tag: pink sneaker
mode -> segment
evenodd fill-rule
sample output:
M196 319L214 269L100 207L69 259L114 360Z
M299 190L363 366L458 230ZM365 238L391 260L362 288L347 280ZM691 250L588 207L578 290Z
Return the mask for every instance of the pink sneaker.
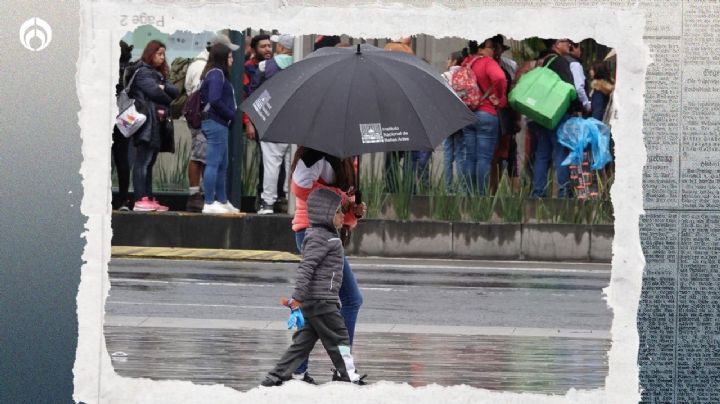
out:
M154 202L156 206L156 211L161 212L168 211L170 207L162 205L158 202L156 198L153 197L152 200L153 204Z
M156 211L158 207L158 204L153 201L149 198L148 197L144 197L134 203L133 211Z

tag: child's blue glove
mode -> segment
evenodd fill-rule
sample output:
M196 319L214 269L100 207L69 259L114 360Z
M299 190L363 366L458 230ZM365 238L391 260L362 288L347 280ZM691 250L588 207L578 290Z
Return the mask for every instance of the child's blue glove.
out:
M291 310L291 313L287 321L288 329L292 329L293 327L297 327L298 330L304 327L304 322L305 324L304 318L300 309L295 309L297 310Z

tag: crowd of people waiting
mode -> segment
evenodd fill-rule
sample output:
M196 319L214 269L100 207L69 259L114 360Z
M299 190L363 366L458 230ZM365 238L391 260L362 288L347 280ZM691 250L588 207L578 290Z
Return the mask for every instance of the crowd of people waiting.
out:
M521 165L532 182L531 197L548 198L548 173L553 166L559 198L573 197L569 166L561 165L570 150L558 143L556 132L569 117L592 117L608 123L614 83L607 61L596 61L587 68L581 63L581 45L568 39L548 39L538 57L520 65L510 57L502 34L480 42L470 40L466 48L450 53L443 76L451 89L454 76L459 69L467 68L473 71L483 98L474 112L476 119L474 123L448 136L443 144L443 174L447 193L484 194L495 192L498 177L504 172L516 185ZM114 128L112 154L118 176L118 210L163 211L169 209L159 203L152 193L152 171L159 152L163 152L162 131L172 127L170 103L180 96L179 86L186 95L199 90L204 108L201 128L189 128L192 140L188 169L189 196L186 207L188 211L214 214L239 212L228 200L225 187L228 165L228 136L237 112L236 99L230 77L234 51L240 48L225 35L217 34L206 48L191 61L180 86L173 85L169 78L169 67L165 57L166 45L157 40L149 41L138 61L130 63L132 47L121 41L120 80L116 87L118 93L129 84L128 94L150 110L147 123L132 137L127 138ZM546 66L576 89L577 97L570 105L556 129L549 129L523 117L508 106L508 95L522 75L538 66ZM258 156L258 214L273 214L286 198L288 191L287 171L290 167L290 145L260 141L252 122L243 114L242 123L247 139L256 143ZM247 96L275 74L293 64L294 35L256 35L247 43L242 88ZM431 151L403 151L385 153L385 192L397 192L397 178L402 175L400 170L413 175L413 190L429 187ZM384 50L414 54L410 37L387 43ZM319 36L314 49L326 46L345 46L338 36ZM131 140L135 148L132 170L134 207L129 194L130 166L128 146ZM525 119L528 135L522 138L525 153L519 155L516 135L521 129L521 119Z

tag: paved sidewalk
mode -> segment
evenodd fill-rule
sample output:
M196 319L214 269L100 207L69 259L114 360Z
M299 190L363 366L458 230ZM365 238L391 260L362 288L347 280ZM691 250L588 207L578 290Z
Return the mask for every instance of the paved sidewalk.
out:
M112 257L123 258L148 258L171 259L206 260L249 261L293 262L300 262L300 255L280 251L258 250L218 249L196 248L149 247L125 246L112 246L111 253Z

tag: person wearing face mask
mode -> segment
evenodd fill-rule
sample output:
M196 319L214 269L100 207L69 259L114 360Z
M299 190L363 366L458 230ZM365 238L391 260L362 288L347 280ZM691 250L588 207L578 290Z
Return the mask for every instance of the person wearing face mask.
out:
M144 124L133 136L133 140L136 147L136 158L133 167L133 182L135 202L133 211L167 211L168 207L159 204L152 194L152 170L161 146L160 126L163 121L170 118L170 102L179 95L178 89L168 81L169 68L165 57L166 45L160 41L152 39L146 46L140 60L132 71L126 69L125 79L127 84L133 74L135 76L128 95L146 109L147 120Z

